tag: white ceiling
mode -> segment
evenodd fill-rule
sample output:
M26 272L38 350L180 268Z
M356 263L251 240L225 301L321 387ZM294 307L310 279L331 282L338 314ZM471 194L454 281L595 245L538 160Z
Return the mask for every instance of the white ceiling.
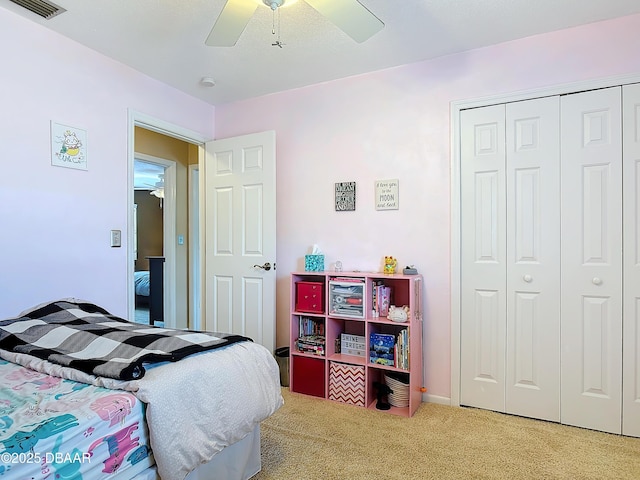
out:
M0 6L9 9L195 97L216 105L464 51L537 34L640 12L640 0L359 0L362 4L386 24L384 29L362 44L356 43L302 0L282 9L280 20L280 36L285 48L272 47L272 11L264 5L259 6L235 47L209 47L204 43L226 0L52 0L68 11L47 21L7 0L0 0ZM210 76L217 84L213 87L202 86L199 80Z

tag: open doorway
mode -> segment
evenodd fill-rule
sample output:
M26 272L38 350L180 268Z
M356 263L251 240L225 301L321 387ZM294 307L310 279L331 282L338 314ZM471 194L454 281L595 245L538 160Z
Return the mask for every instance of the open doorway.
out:
M157 158L142 154L137 154L134 163L134 260L135 322L140 323L164 326L165 318L164 314L165 298L169 298L173 282L169 275L164 279L165 261L169 267L174 263L173 254L172 233L175 229L172 215L174 198L171 193L174 189L174 178L175 162Z
M193 164L189 166L189 269L190 273L189 278L189 322L190 328L197 330L202 330L201 307L201 281L200 230L200 185L199 164Z

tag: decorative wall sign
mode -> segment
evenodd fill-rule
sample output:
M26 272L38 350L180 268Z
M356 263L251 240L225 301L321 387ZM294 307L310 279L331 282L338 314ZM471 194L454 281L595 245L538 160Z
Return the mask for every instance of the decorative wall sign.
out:
M87 170L87 134L85 130L56 123L51 121L51 143L52 147L51 154L51 165L84 170Z
M395 210L399 209L399 182L397 178L392 180L378 180L375 184L375 194L376 210Z
M356 207L356 182L341 182L339 183L335 183L335 211L355 211Z

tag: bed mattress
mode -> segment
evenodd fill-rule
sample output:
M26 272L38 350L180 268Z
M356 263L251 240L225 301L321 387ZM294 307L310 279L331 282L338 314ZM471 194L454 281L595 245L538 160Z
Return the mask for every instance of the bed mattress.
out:
M131 392L111 390L101 387L60 378L37 372L4 360L0 360L0 477L19 479L83 479L130 478L154 463L150 452L148 431L144 420L145 406Z

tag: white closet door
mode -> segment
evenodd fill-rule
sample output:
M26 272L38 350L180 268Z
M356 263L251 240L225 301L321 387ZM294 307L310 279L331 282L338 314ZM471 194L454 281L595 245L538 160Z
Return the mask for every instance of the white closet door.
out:
M505 405L506 274L506 229L505 172L505 105L500 105L461 112L461 328L461 377L460 404L504 412Z
M616 433L621 433L622 355L622 202L621 89L616 87L564 96L561 101L562 143L561 158L562 231L561 250L562 259L561 392L561 423Z
M622 434L640 437L640 220L640 84L623 86L623 129L624 185L623 189L624 201L624 278L623 373L623 417Z
M506 108L507 274L506 413L554 421L560 421L560 153L560 100L557 96L507 104Z

